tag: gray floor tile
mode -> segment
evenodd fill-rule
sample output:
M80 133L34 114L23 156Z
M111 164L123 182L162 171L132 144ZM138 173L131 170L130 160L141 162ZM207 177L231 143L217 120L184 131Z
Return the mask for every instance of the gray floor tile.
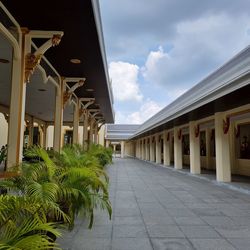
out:
M118 216L120 217L115 217L114 220L114 225L143 225L143 221L141 217L142 216Z
M250 238L250 228L246 226L214 226L215 230L220 233L220 234L226 238Z
M71 249L74 250L111 250L111 239L95 238L91 238L93 239L86 239L75 241Z
M248 239L237 239L233 238L235 239L226 239L235 247L237 248L235 249L241 250L245 250L250 249L250 241L249 237Z
M182 238L186 237L184 235L177 226L171 225L147 225L147 229L150 236L151 237L155 237L174 238Z
M208 226L194 226L189 225L187 226L180 226L180 227L182 231L186 236L188 238L220 238L220 236L212 227Z
M242 194L200 179L188 176L168 168L164 168L142 161L131 159L114 159L114 164L107 168L110 178L110 197L113 207L112 221L109 221L107 214L102 211L96 211L94 225L91 231L86 228L86 221L80 218L76 220L76 226L72 232L67 232L58 241L65 250L154 250L178 249L215 250L250 249L250 211L250 196Z
M224 239L192 239L190 240L194 247L198 250L237 250L233 246Z
M113 238L147 238L147 235L145 227L142 225L118 225L113 227Z
M137 239L139 238L115 238L117 239L113 239L112 244L112 250L153 250L152 246L151 245L149 239L145 238Z
M208 224L199 218L194 216L191 217L174 217L174 219L177 225L206 225Z
M194 249L192 246L186 239L182 239L178 238L177 239L171 238L153 238L151 239L152 241L154 250L190 250Z

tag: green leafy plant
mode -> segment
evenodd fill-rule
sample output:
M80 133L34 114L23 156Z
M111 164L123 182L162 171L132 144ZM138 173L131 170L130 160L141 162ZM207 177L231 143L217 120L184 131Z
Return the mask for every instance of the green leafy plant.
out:
M0 181L0 187L8 190L14 195L0 195L0 249L47 249L51 248L58 249L60 248L54 243L56 238L61 235L57 229L63 226L68 226L69 229L73 229L75 217L81 214L89 219L89 226L91 229L93 222L95 209L97 208L106 210L111 218L112 208L109 200L108 187L108 178L103 168L104 165L111 162L108 152L105 160L101 161L98 156L107 154L103 148L92 146L90 150L86 151L79 145L73 145L64 148L61 153L51 152L49 154L43 149L37 146L27 149L26 153L26 157L33 160L24 163L16 169L12 169L19 174L9 179ZM28 246L29 241L34 242Z

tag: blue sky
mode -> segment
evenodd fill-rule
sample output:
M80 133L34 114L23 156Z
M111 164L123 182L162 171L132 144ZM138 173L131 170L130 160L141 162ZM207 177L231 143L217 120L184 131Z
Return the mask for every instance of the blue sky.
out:
M115 103L116 123L142 123L191 87L196 84L244 48L250 44L250 0L211 0L207 1L187 0L100 0L103 29L110 77L112 81Z

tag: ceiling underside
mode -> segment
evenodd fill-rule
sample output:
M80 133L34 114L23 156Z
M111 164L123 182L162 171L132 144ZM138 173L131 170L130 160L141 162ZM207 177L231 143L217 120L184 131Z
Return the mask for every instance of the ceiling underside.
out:
M48 50L45 54L46 57L62 77L84 77L87 79L84 85L76 90L75 93L78 97L94 97L101 110L106 122L110 123L114 123L112 104L106 72L106 58L103 58L97 30L96 23L91 0L75 0L70 2L66 0L45 0L41 1L36 5L32 4L29 0L16 1L12 0L2 0L3 3L15 18L21 27L26 27L30 30L64 31L64 35L59 45ZM75 58L81 60L81 64L72 64L69 60ZM39 46L41 41L35 41L36 45ZM93 89L93 92L86 91L86 89ZM96 108L94 106L89 108ZM48 117L47 119L52 119Z
M37 68L31 77L30 82L26 86L26 98L25 113L36 118L47 122L54 121L55 100L56 90L56 86L50 81L44 82L41 71ZM11 85L11 79L12 67L11 63L12 57L12 48L7 40L0 33L0 52L1 58L9 61L9 63L0 63L0 105L5 107L9 107L10 103ZM73 104L68 104L64 110L64 122L73 122Z

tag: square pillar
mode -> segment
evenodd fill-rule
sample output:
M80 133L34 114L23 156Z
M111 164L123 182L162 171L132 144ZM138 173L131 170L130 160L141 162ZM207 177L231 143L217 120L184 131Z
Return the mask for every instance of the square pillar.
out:
M153 162L154 161L154 157L153 150L154 152L153 143L153 136L151 136L150 139L150 161Z
M165 131L163 137L163 153L164 165L166 166L170 166L171 153L170 148L170 132Z
M56 93L55 108L54 127L54 136L53 147L55 151L59 152L61 148L62 135L63 117L63 96L64 90L65 88L63 79L61 77L60 82L60 87L57 88Z
M42 140L43 144L42 144L44 149L48 148L47 147L47 135L48 125L45 123L42 128L43 134L43 139Z
M95 141L93 141L93 136L94 132L93 134L94 130L94 120L91 116L90 119L90 129L89 133L90 131L89 136L89 144L91 144Z
M148 137L147 140L147 161L150 161L150 137Z
M123 141L121 141L121 158L124 158L125 152L125 142Z
M9 114L8 142L7 159L7 168L17 165L22 162L23 145L24 129L25 108L26 94L25 69L25 57L26 53L30 52L30 44L23 33L22 35L20 44L20 48L22 48L20 57L13 56L12 66L11 85L11 92Z
M183 164L182 147L182 140L181 129L174 127L174 165L175 169L181 169L183 168Z
M74 111L73 126L73 144L75 144L79 143L79 102L77 102L77 103L74 107Z
M148 147L148 138L146 138L145 141L145 160L148 160L149 156Z
M231 163L230 150L230 146L229 141L230 143L229 128L227 132L226 130L225 132L225 125L227 122L227 120L225 116L222 112L217 112L219 113L215 113L215 134L216 154L216 177L217 181L222 182L231 182Z
M156 152L155 150L156 154L156 163L159 164L161 163L161 137L160 135L156 135L155 139L156 143Z
M142 158L140 159L145 160L145 141L146 140L142 139Z
M84 110L83 119L83 145L85 149L87 148L88 140L88 122L89 118L88 115L88 111L86 110Z
M200 174L201 170L201 166L200 149L200 135L199 128L195 121L191 121L189 124L189 128L190 144L190 172L193 174Z

